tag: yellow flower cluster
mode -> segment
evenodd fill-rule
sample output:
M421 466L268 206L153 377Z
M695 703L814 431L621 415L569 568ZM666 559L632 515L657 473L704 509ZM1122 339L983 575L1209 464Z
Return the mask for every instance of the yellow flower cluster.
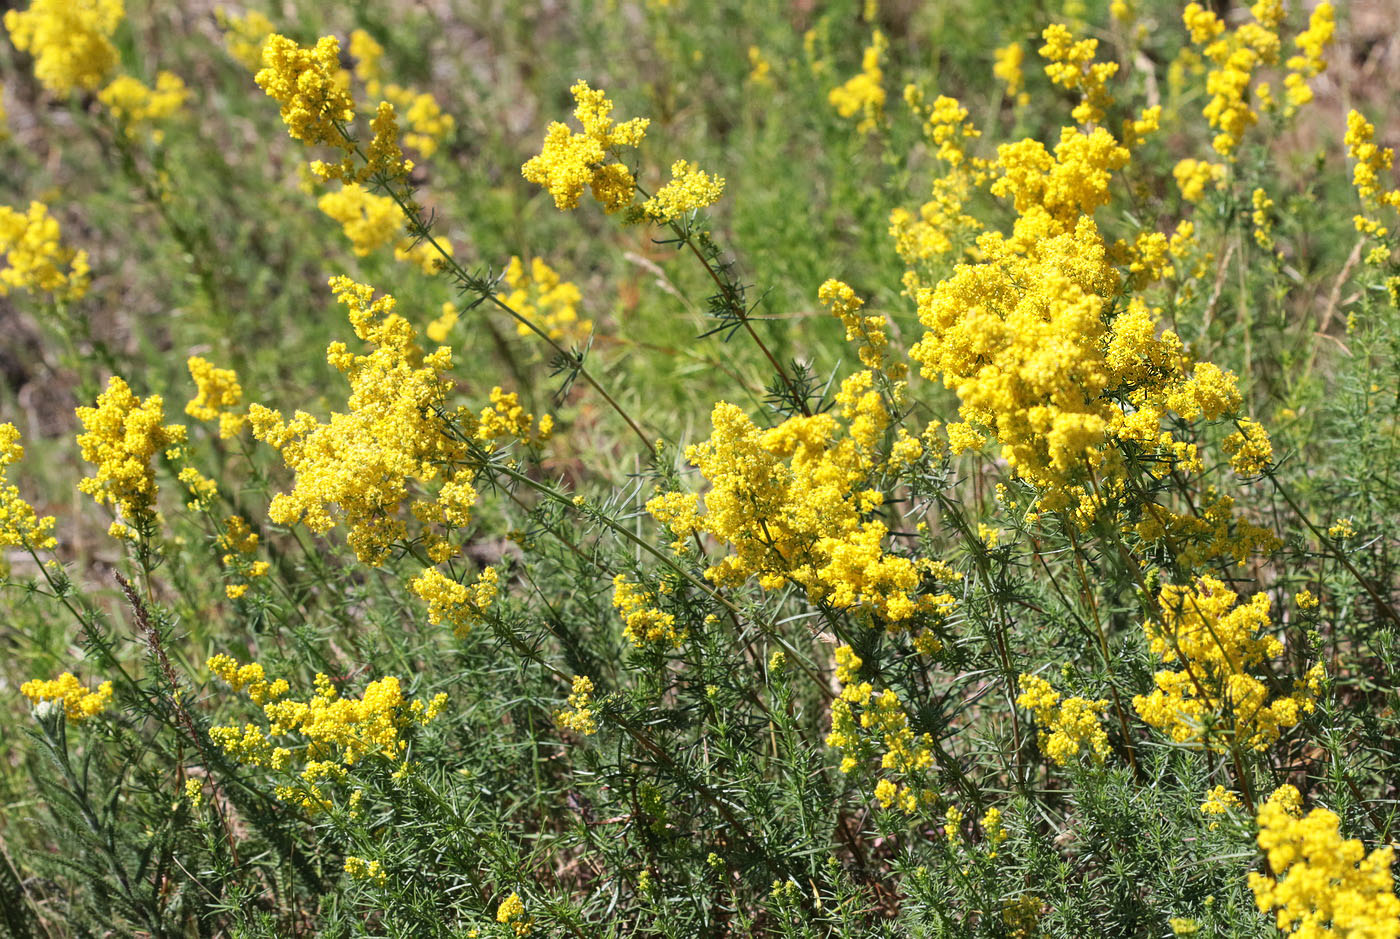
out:
M1237 795L1222 785L1217 785L1206 794L1206 799L1200 804L1199 809L1203 814L1214 816L1222 816L1240 805L1240 801ZM1209 822L1209 828L1214 831L1219 825L1219 820Z
M265 93L279 102L283 121L291 137L310 145L326 145L346 150L349 145L335 125L348 123L354 117L354 103L340 76L340 49L338 40L332 36L321 37L313 48L304 48L285 36L274 33L265 39L261 52L262 66L254 80Z
M1029 103L1029 94L1025 91L1023 68L1025 49L1021 43L1014 42L1005 46L997 48L994 53L993 75L1003 83L1007 98L1011 100L1020 108Z
M425 158L433 156L441 145L455 130L455 118L444 112L432 94L390 83L384 89L385 98L402 114L406 129L403 135L403 143L416 150Z
M1232 375L1206 363L1192 366L1176 333L1158 330L1158 312L1138 297L1123 299L1125 287L1142 288L1172 271L1172 258L1190 245L1191 228L1181 228L1174 236L1147 232L1132 242L1106 243L1092 215L1109 202L1113 175L1128 164L1132 153L1101 126L1088 131L1065 126L1053 153L1033 138L1000 146L996 161L985 165L992 194L1009 199L1018 214L1009 235L990 230L977 237L975 263L962 263L936 285L916 289L919 317L927 332L909 352L927 378L939 378L959 395L962 421L946 428L954 453L981 446L988 436L999 441L1002 455L1018 475L1042 491L1038 508L1056 510L1076 504L1086 520L1097 512L1085 484L1091 476L1111 491L1125 458L1143 459L1164 474L1174 468L1201 469L1195 443L1162 429L1172 414L1187 421L1235 416L1241 400ZM1258 463L1268 444L1260 427L1252 433L1241 466ZM1135 139L1157 126L1155 108L1129 126ZM912 269L905 283L917 286L920 278ZM1129 268L1126 282L1117 267Z
M1274 912L1277 927L1295 939L1329 939L1333 937L1354 937L1358 939L1397 939L1400 935L1400 899L1396 895L1392 873L1394 847L1386 846L1368 852L1360 840L1341 837L1339 816L1326 809L1313 809L1303 817L1298 790L1285 784L1260 808L1257 818L1259 847L1266 853L1273 875L1250 872L1249 883L1261 913Z
M189 92L182 79L170 72L162 70L157 75L155 86L151 87L130 75L120 75L99 92L99 99L125 127L127 134L134 136L143 126L163 120L179 112L187 100ZM153 136L158 143L161 138L161 132L157 130Z
M1088 755L1095 764L1101 764L1111 751L1101 722L1108 700L1092 700L1075 696L1064 698L1044 678L1023 673L1017 680L1022 690L1016 704L1034 712L1039 728L1039 746L1046 757L1060 766L1067 766L1079 759L1081 755Z
M676 616L656 608L656 599L650 591L628 580L626 574L617 574L613 581L614 591L613 605L622 616L624 623L624 636L637 648L651 647L664 649L677 648L684 642L688 634L686 628L676 629Z
M496 921L509 927L517 937L528 935L533 926L533 921L526 917L525 907L517 892L513 892L499 904L496 916Z
M374 297L374 289L339 276L331 280L332 291L348 309L355 335L372 347L368 355L352 355L340 341L328 347L327 360L347 377L351 390L346 413L333 413L326 424L301 411L288 423L280 413L254 403L248 412L255 436L279 450L295 477L293 490L276 494L269 507L269 518L281 525L303 522L318 534L330 530L340 518L350 530L349 542L362 562L378 565L409 532L400 510L409 497L411 484L441 484L435 498L412 500L411 512L422 523L452 529L467 525L476 497L467 446L447 423L473 435L479 423L468 408L446 403L453 383L444 375L451 363L451 350L443 346L427 356L417 345L415 328L396 311L393 296ZM456 554L444 534L428 530L423 536L429 556L438 563Z
M1306 81L1320 74L1326 69L1325 50L1332 42L1335 34L1335 12L1332 4L1324 0L1314 7L1310 15L1308 28L1293 39L1299 54L1290 57L1285 64L1289 71L1284 80L1287 102L1285 115L1291 115L1300 107L1313 99L1313 93Z
M1312 713L1324 673L1321 663L1314 665L1289 695L1271 698L1267 681L1252 673L1283 653L1283 645L1277 638L1262 634L1270 625L1268 596L1262 592L1237 607L1237 595L1208 575L1189 586L1165 585L1159 596L1160 617L1143 625L1153 653L1167 665L1177 664L1180 670L1162 669L1155 674L1153 692L1133 697L1133 705L1145 722L1168 733L1176 742L1200 744L1211 750L1227 750L1237 745L1262 751L1277 740L1282 730L1296 725L1305 713Z
M313 47L303 47L279 33L266 38L262 51L262 69L254 76L258 85L280 105L281 116L290 136L311 146L322 145L341 151L343 157L333 165L319 160L311 162L312 172L321 179L361 183L379 176L398 178L412 170L412 163L403 158L394 106L387 101L380 101L371 125L372 137L365 154L365 165L356 168L355 145L344 129L354 120L355 106L346 75L339 66L340 42L333 36L322 36Z
M1393 148L1382 147L1375 143L1375 127L1358 112L1353 110L1348 113L1347 128L1344 141L1351 159L1355 161L1353 172L1353 182L1366 213L1372 213L1384 206L1400 210L1400 188L1389 188L1387 183L1394 161ZM1355 224L1358 231L1366 232L1378 238L1386 235L1388 231L1379 221L1365 214L1355 216ZM1378 258L1389 258L1389 251L1382 246L1378 250Z
M555 341L568 347L583 343L592 331L592 320L579 318L577 307L583 297L576 284L561 279L560 275L540 257L533 258L528 270L518 256L513 256L504 271L503 280L510 290L503 298L505 303ZM517 332L523 336L535 335L528 325L517 323Z
M438 271L441 258L436 249L425 241L417 243L406 235L402 210L392 197L375 193L357 183L345 182L339 191L325 193L318 200L318 208L341 225L357 256L366 256L392 243L396 261L409 263L429 274ZM446 238L436 237L437 244L450 253L453 248Z
M229 685L234 692L246 691L251 701L259 705L274 701L288 693L290 689L289 683L283 679L268 681L263 666L255 661L242 666L230 655L221 653L211 657L206 662L206 667L215 675Z
M187 361L187 367L197 389L196 396L185 405L185 413L196 420L205 421L219 420L219 435L221 439L231 439L240 433L246 421L246 416L232 412L241 404L243 392L236 373L233 369L218 368L202 357L192 356Z
M879 315L864 315L860 312L864 305L864 300L857 296L849 285L834 279L829 279L822 284L818 292L818 300L828 306L834 316L840 320L846 329L846 342L860 342L857 352L859 360L866 368L881 371L885 371L888 346L887 323L884 317ZM892 378L903 379L906 367L901 363L897 363L889 369Z
M876 695L871 682L858 680L864 662L849 646L842 645L835 650L836 680L842 687L841 694L831 707L831 729L825 743L843 753L839 771L848 775L878 755L884 775L876 784L873 794L883 808L895 807L911 816L937 802L937 792L921 784L919 777L933 768L933 741L930 733L915 734L910 726L907 712L897 693L889 688ZM906 778L902 785L891 776Z
M157 489L152 461L157 454L186 440L186 427L178 424L164 425L163 398L154 394L142 401L119 376L111 376L106 390L98 396L95 407L78 407L77 414L85 432L76 436L82 459L96 467L96 474L79 481L79 489L91 496L100 504L111 504L129 521L154 510Z
M232 57L253 73L262 67L262 49L266 40L277 28L261 11L250 10L241 16L230 14L220 6L215 12L217 25L225 34L225 45Z
M921 592L933 564L885 552L887 529L883 522L870 517L885 498L870 482L890 462L906 462L918 456L923 446L901 430L895 432L871 371L862 371L846 379L836 397L838 412L791 417L772 429L761 430L740 408L722 401L712 409L712 438L687 449L686 457L710 484L701 514L697 497L660 496L648 502L648 511L681 539L700 531L731 547L732 553L707 569L706 576L722 586L736 586L755 576L764 589L776 589L788 581L804 587L813 601L870 613L891 626L912 624L919 616L939 615L952 605L952 597Z
M1249 8L1254 21L1243 23L1232 31L1211 11L1194 2L1188 4L1183 12L1183 20L1193 42L1213 65L1207 75L1206 92L1211 96L1202 113L1218 132L1213 141L1214 150L1229 158L1237 147L1244 132L1259 120L1250 100L1250 86L1255 73L1260 67L1275 64L1279 56L1281 43L1277 30L1283 18L1282 0L1258 0Z
M491 391L489 396L490 406L481 410L475 434L476 439L494 449L498 441L518 441L536 448L549 439L553 428L553 417L544 413L537 422L533 413L525 411L516 392L506 392L497 385Z
M1224 188L1227 171L1226 165L1186 158L1179 161L1173 169L1173 175L1184 200L1194 203L1200 201L1204 196L1206 187L1213 184L1217 190Z
M1098 39L1075 40L1069 28L1060 24L1051 24L1041 33L1045 43L1039 50L1040 55L1047 60L1045 71L1053 84L1081 94L1081 101L1072 112L1073 118L1081 124L1102 123L1106 110L1114 100L1107 90L1108 82L1117 74L1119 66L1116 62L1095 63Z
M593 89L582 79L570 88L576 103L575 116L584 130L575 134L563 123L551 122L540 153L521 166L524 178L545 188L552 195L557 209L568 210L575 209L586 185L609 214L631 206L635 193L635 181L630 171L621 162L605 163L621 147L635 147L639 145L650 122L644 118L635 118L616 125L611 115L613 104L601 90Z
M881 64L888 47L888 41L881 31L875 30L872 34L870 45L863 50L861 72L829 92L829 102L843 118L860 118L857 128L858 133L867 134L875 130L884 119L884 108L886 100Z
M110 38L124 16L123 0L34 0L25 11L12 10L5 12L4 23L16 48L34 56L34 76L53 94L65 96L75 90L95 92L118 63L118 53Z
M642 204L642 212L653 221L663 224L715 203L721 198L726 180L702 171L696 165L684 160L677 160L671 167L672 179Z
M270 567L269 561L251 559L256 552L259 542L259 535L253 531L244 518L234 515L225 520L222 532L216 541L216 548L223 552L221 562L225 567L233 569L242 582L228 584L225 588L226 595L231 599L237 599L245 595L250 586L246 580L264 576Z
M372 98L384 97L403 115L407 128L402 140L405 144L418 150L423 157L431 157L455 128L455 119L442 111L437 101L431 94L395 84L384 85L383 47L364 29L355 29L349 36L349 53L356 60L354 75L365 87L367 94Z
M476 624L483 619L499 595L499 575L495 567L485 567L471 586L447 576L436 568L427 568L410 583L414 593L428 605L429 622L436 626L446 622L452 626L454 635L463 639Z
M401 237L403 233L403 219L399 208L392 198L375 194L357 183L345 183L339 191L325 193L318 200L317 205L320 210L341 225L357 256L366 256Z
M387 874L378 860L366 860L352 855L345 858L343 866L344 871L354 880L368 882L378 886L384 885L387 880Z
M970 241L983 227L980 221L963 210L974 188L986 182L987 161L966 153L966 145L980 136L980 132L968 118L968 112L955 98L939 95L931 106L925 106L922 93L912 84L905 89L905 101L921 120L924 136L935 148L936 157L947 166L945 172L933 179L930 199L921 206L917 220L907 209L897 208L891 211L889 233L900 256L911 269L904 278L905 287L912 293L923 283L915 267L945 255Z
M399 761L408 746L404 734L412 725L425 725L440 715L446 704L446 694L440 693L429 702L405 699L398 679L391 675L369 683L359 699L342 698L328 676L317 674L314 693L306 702L285 697L290 689L285 679L269 682L258 663L241 666L229 655L216 655L206 665L236 691L246 690L252 702L261 705L268 724L266 730L255 725L211 727L210 738L230 755L246 764L281 771L289 767L293 750L273 743L271 738L298 733L303 739L304 764L296 784L277 787L277 797L295 801L308 810L323 809L331 804L321 784L343 780L346 769L371 756Z
M0 547L25 547L38 551L55 547L56 541L51 532L56 521L53 516L38 517L31 505L22 498L17 487L8 484L8 467L18 463L23 455L19 432L12 424L4 423L0 425Z
M59 222L49 214L46 204L32 201L26 213L7 206L0 206L0 251L5 255L5 266L0 271L0 296L7 295L13 288L35 293L48 293L61 300L76 300L85 295L88 287L90 270L87 252L67 248L62 244Z
M592 709L594 686L593 681L584 675L573 677L571 694L567 697L568 710L558 710L555 714L556 725L563 729L569 730L584 736L595 734L598 728Z
M113 687L110 681L102 682L95 690L91 690L71 673L65 672L53 680L31 680L21 685L20 692L36 706L45 701L61 702L68 721L79 723L101 714L110 703L113 693Z

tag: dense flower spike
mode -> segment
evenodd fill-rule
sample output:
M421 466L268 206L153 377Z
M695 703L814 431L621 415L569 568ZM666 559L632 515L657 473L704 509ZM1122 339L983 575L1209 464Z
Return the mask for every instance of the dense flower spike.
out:
M629 581L625 574L617 574L613 581L614 591L613 605L624 618L624 635L636 648L653 647L663 649L678 648L687 638L684 628L677 629L675 615L656 608L656 598L651 592Z
M296 754L290 747L276 745L271 738L286 736L301 737L296 745L304 758L302 768L292 783L278 787L277 795L311 811L328 808L332 803L324 786L344 778L346 769L372 756L400 762L408 746L406 735L414 725L425 725L440 716L448 699L442 692L428 702L405 699L398 677L389 676L370 682L359 699L342 697L326 675L316 675L314 695L304 701L289 697L290 687L282 678L269 682L258 662L240 666L231 656L220 654L208 659L207 667L236 691L246 691L250 699L261 706L268 723L266 731L256 725L211 727L210 738L239 762L280 772L289 769Z
M713 434L709 441L688 448L686 455L710 484L701 515L694 500L663 495L648 503L648 511L680 537L699 530L730 546L732 553L708 569L705 575L719 585L737 585L754 576L768 590L790 581L804 587L813 599L869 613L892 626L912 624L916 619L940 616L952 603L950 596L924 593L925 580L933 565L885 551L886 525L869 517L883 502L883 494L869 484L891 456L918 458L907 446L881 453L891 420L870 371L846 378L837 397L840 419L830 414L790 418L777 427L762 431L738 407L721 401L712 412ZM896 439L919 450L918 442L902 434Z
M642 205L642 212L649 218L659 223L672 221L699 209L707 207L718 201L724 190L725 180L707 173L685 160L675 161L671 168L672 179Z
M0 206L0 251L5 255L5 266L0 271L0 295L8 294L13 288L35 293L48 293L61 300L76 300L84 296L88 288L90 271L87 252L67 248L62 244L60 226L43 203L32 202L25 213L6 206Z
M567 699L568 709L555 711L555 723L563 729L570 730L582 736L588 736L596 733L598 729L597 723L592 709L594 685L590 678L581 675L573 677L571 692Z
M197 389L197 395L186 404L185 413L196 420L205 421L219 421L221 439L229 439L241 432L246 418L233 410L241 405L243 392L235 370L216 367L203 357L193 356L187 360L187 367Z
M1145 722L1169 733L1178 742L1200 744L1210 749L1225 750L1237 745L1261 751L1277 740L1282 730L1292 727L1313 710L1323 676L1322 664L1314 665L1303 679L1295 682L1292 695L1272 697L1266 681L1255 674L1266 662L1283 654L1281 641L1262 633L1270 626L1268 595L1257 593L1248 603L1236 606L1236 594L1208 575L1189 587L1164 586L1159 597L1160 617L1144 625L1153 653L1166 663L1180 668L1157 671L1152 693L1134 697L1134 706Z
M438 568L426 568L411 584L414 593L428 605L429 622L437 626L445 622L452 626L455 637L464 638L476 624L482 620L495 602L499 593L499 574L494 567L485 567L471 586L444 575Z
M523 178L546 188L560 210L575 209L586 186L610 214L632 205L635 193L635 181L630 171L620 162L607 163L608 158L615 158L619 148L639 146L650 122L645 118L635 118L616 125L611 115L613 104L601 90L593 89L581 79L570 90L576 102L575 116L584 130L574 134L565 124L554 122L548 128L541 153L522 165Z
M1392 873L1393 847L1385 846L1367 853L1362 841L1341 837L1339 816L1326 809L1313 809L1303 817L1298 790L1285 784L1258 810L1258 845L1266 854L1272 874L1250 873L1249 883L1261 913L1274 913L1277 927L1295 939L1328 939L1335 936L1357 939L1397 939L1400 935L1400 899L1396 895Z
M265 40L262 50L262 68L255 76L256 84L281 105L281 116L290 136L310 145L324 145L346 149L348 145L335 125L348 123L354 116L353 100L340 79L340 48L338 40L332 36L321 37L313 48L304 48L285 36L273 34Z
M65 672L54 680L33 680L23 684L19 691L36 706L46 701L61 702L67 721L79 723L100 715L110 704L113 694L113 687L110 681L103 682L95 689L90 689L71 673Z
M85 432L76 436L82 458L96 468L95 474L79 482L79 489L90 495L100 504L110 504L128 521L136 520L154 511L157 489L152 462L157 455L186 440L186 427L178 424L164 424L163 398L156 394L140 400L120 376L112 376L105 391L98 396L95 407L79 407L76 412Z
M1034 711L1039 728L1039 744L1043 753L1057 765L1068 766L1085 754L1100 765L1110 753L1107 736L1101 722L1108 700L1091 700L1080 697L1063 698L1046 680L1037 676L1022 674L1018 681L1022 690L1017 699L1018 706Z
M888 47L888 41L881 31L876 30L872 33L871 44L863 51L861 71L843 84L830 90L829 101L842 118L858 118L857 131L865 135L873 131L883 122L886 94L883 84L882 62Z
M189 97L189 91L180 77L166 71L160 71L154 87L149 87L134 77L127 75L119 76L99 93L99 99L124 126L128 134L134 135L147 125L165 120L180 111ZM162 133L157 130L153 135L158 142Z
M452 354L445 346L428 355L419 348L413 326L397 312L393 296L374 297L374 288L338 276L330 281L334 294L347 308L355 334L372 348L367 355L352 354L341 341L330 344L327 360L350 381L349 411L332 413L326 424L301 411L289 423L280 414L255 403L248 413L256 437L278 449L296 477L293 489L274 496L268 515L280 525L302 523L322 534L342 520L349 529L349 542L362 562L377 564L387 557L392 546L409 535L401 510L408 502L419 521L449 529L466 526L476 497L470 469L447 470L467 464L468 446L447 426L450 422L474 435L479 423L468 408L447 403L452 384L445 376ZM443 561L454 552L442 533L429 533L429 551ZM440 487L436 497L412 498L411 488L435 483Z
M7 468L19 462L23 455L19 432L11 423L0 424L0 548L17 547L35 550L46 550L57 546L52 531L56 520L51 516L39 517L31 505L22 498L17 487L9 484Z
M124 17L124 0L34 0L26 10L10 10L5 13L4 24L17 48L34 56L34 76L53 94L66 95L75 90L96 92L117 65L118 53L110 38Z

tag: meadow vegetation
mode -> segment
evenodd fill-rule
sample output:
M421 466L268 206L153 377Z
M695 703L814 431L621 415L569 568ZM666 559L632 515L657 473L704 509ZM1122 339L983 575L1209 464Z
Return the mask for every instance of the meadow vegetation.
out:
M1400 937L1393 855L1400 833L1400 190L1393 161L1398 20L1382 4L835 0L634 0L281 3L222 8L132 0L33 0L5 13L0 284L0 933L16 936L766 937Z

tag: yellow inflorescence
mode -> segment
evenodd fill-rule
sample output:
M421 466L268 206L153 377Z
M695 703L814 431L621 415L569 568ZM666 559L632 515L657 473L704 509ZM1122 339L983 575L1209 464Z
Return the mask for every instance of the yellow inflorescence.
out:
M1202 112L1211 126L1218 131L1213 141L1213 148L1224 157L1232 157L1245 131L1259 120L1251 100L1251 84L1258 69L1277 63L1281 47L1278 29L1283 17L1282 0L1258 0L1250 8L1253 21L1240 24L1233 32L1212 12L1193 2L1187 5L1182 15L1192 41L1212 65L1207 75L1206 90L1211 97ZM1255 89L1262 101L1267 101L1267 85Z
M52 93L65 96L75 90L96 91L118 64L118 53L110 38L124 17L123 0L34 0L25 11L11 10L4 15L4 23L16 48L33 56L35 77Z
M434 95L393 84L384 87L384 95L402 116L407 129L403 136L403 143L415 149L425 158L433 156L441 145L455 130L455 120L451 115L443 112Z
M819 287L818 297L844 325L846 330L846 341L860 343L857 350L859 361L868 369L885 370L888 345L887 322L883 316L861 314L864 302L847 284L830 278ZM901 372L904 367L901 363L894 368L893 378L903 378Z
M410 584L415 594L428 605L429 622L437 626L445 622L452 626L454 635L460 638L465 637L475 625L481 621L497 599L499 592L499 574L494 567L485 567L471 586L448 577L436 568L427 568Z
M320 810L331 804L323 785L344 780L347 769L371 756L400 761L407 747L405 732L414 725L425 725L440 715L446 704L446 694L439 694L428 702L405 699L398 679L391 675L369 683L359 699L343 698L326 675L316 675L314 695L304 701L286 697L290 690L286 680L268 681L262 667L256 663L241 666L229 655L217 655L208 660L208 667L236 691L246 690L252 702L260 704L268 724L265 730L253 724L210 728L210 738L238 761L280 772L290 768L293 750L273 743L271 738L299 734L304 761L296 783L277 787L278 797L294 801L309 810Z
M605 162L621 147L635 147L639 145L650 122L644 118L635 118L616 125L611 115L613 105L601 90L593 89L581 79L570 89L577 104L574 114L584 131L575 134L564 123L554 122L549 125L541 153L521 166L524 178L545 188L552 195L557 209L575 209L586 186L598 200L610 214L630 206L635 194L635 182L630 171L620 162Z
M77 415L86 432L76 436L82 458L96 468L95 474L80 481L78 489L90 495L100 504L110 504L129 520L153 510L157 491L152 462L156 455L186 439L186 427L178 424L165 425L162 396L153 395L142 401L119 376L111 376L107 389L98 396L95 407L78 407Z
M1189 202L1199 202L1204 196L1207 185L1212 185L1218 190L1224 188L1227 171L1226 165L1186 158L1178 162L1172 171L1183 199Z
M831 706L831 730L825 742L843 755L839 770L847 775L878 757L883 776L875 784L873 795L883 808L895 807L906 814L913 815L929 808L938 800L936 791L922 784L922 777L933 768L934 745L929 733L915 734L911 727L905 705L892 688L876 694L871 683L858 678L864 663L848 645L835 650L836 680L842 686L841 695Z
M282 119L291 137L311 145L326 145L344 149L348 146L335 124L346 124L354 117L354 102L341 77L339 40L332 36L321 37L313 48L304 48L285 36L274 34L267 37L262 48L262 67L254 78L265 93L280 103Z
M1249 883L1261 913L1273 912L1276 926L1294 939L1330 939L1335 936L1359 939L1397 939L1400 935L1400 899L1396 895L1392 872L1394 848L1388 845L1368 852L1360 840L1342 838L1339 817L1327 809L1313 809L1303 817L1298 790L1285 784L1260 809L1257 817L1259 846L1266 854L1272 874L1249 873Z
M193 356L187 360L187 367L196 386L197 395L185 405L185 413L196 420L205 421L220 421L220 439L231 439L241 431L246 418L232 411L241 404L243 391L234 370L217 367L203 357Z
M251 72L257 72L262 66L262 49L267 38L275 32L276 26L261 11L251 10L241 16L230 14L221 7L216 9L216 22L225 34L225 45L231 56Z
M513 892L499 904L496 916L496 921L507 926L518 937L528 935L533 926L532 920L526 917L526 911L523 902L517 893Z
M687 637L685 628L677 629L675 616L656 608L654 594L629 581L625 574L617 574L613 581L614 591L613 605L622 615L624 622L624 635L636 648L653 647L666 649L679 647Z
M724 191L725 179L703 172L696 165L680 159L671 166L672 179L642 205L642 212L657 223L665 223L716 203Z
M384 885L387 881L387 874L378 860L366 860L352 855L345 858L343 865L344 871L354 880L371 883L378 886Z
M997 48L994 53L993 75L1003 83L1007 98L1014 101L1016 105L1022 107L1029 103L1029 96L1024 90L1024 79L1023 66L1025 55L1025 48L1020 42L1014 42L1005 46Z
M1060 766L1068 766L1085 754L1100 765L1111 751L1101 721L1108 701L1075 697L1063 698L1044 678L1023 673L1017 680L1022 690L1016 704L1034 712L1039 726L1039 745L1045 756Z
M341 520L349 527L349 541L361 561L377 565L409 532L401 511L406 502L420 523L442 527L444 532L425 531L426 550L435 561L442 562L455 554L445 534L466 525L476 498L468 446L446 422L475 437L481 421L465 406L446 403L453 382L445 374L451 363L451 351L444 346L427 355L417 346L415 328L397 312L391 295L374 299L373 288L339 276L330 282L334 293L347 308L356 335L372 347L367 355L355 355L338 341L328 347L328 361L348 378L350 389L347 412L333 413L325 424L303 411L287 422L280 413L255 404L248 414L256 437L278 449L296 478L293 490L276 494L269 507L269 518L282 525L301 523L322 534ZM422 498L410 498L413 485L437 485L436 494Z
M66 717L70 722L79 723L101 714L110 703L113 693L111 681L102 682L96 689L91 690L68 671L53 680L34 680L26 682L19 689L35 706L44 701L62 702Z
M1262 633L1270 626L1268 595L1261 593L1237 607L1235 594L1209 575L1186 587L1166 585L1159 596L1160 617L1143 625L1153 651L1165 664L1178 666L1178 670L1163 669L1156 673L1152 693L1134 697L1133 705L1145 722L1167 732L1177 742L1199 744L1213 750L1226 750L1236 745L1263 750L1314 708L1323 676L1321 663L1313 666L1289 695L1270 698L1268 683L1254 673L1284 652L1280 640Z
M1068 27L1053 23L1043 31L1044 44L1038 52L1048 61L1044 71L1054 84L1080 93L1082 99L1072 112L1073 118L1081 124L1102 123L1106 110L1114 101L1107 91L1107 84L1117 73L1119 65L1115 62L1095 63L1098 40L1090 38L1076 41Z
M57 546L52 531L55 521L53 516L38 517L32 506L22 498L17 487L9 484L8 467L18 463L23 455L19 432L11 423L0 424L0 547L25 547L35 550L46 550Z
M555 711L555 722L560 728L569 730L584 736L595 734L598 728L592 709L593 701L594 684L588 677L580 675L573 678L571 692L567 699L568 709Z
M561 279L560 275L541 258L535 257L527 269L519 257L512 257L503 274L503 280L510 290L503 298L507 305L555 341L563 345L572 346L584 342L592 331L592 320L578 318L577 306L583 297L576 284ZM517 323L517 333L523 336L536 335L525 323Z
M886 524L870 516L885 501L881 490L869 487L873 477L891 462L915 459L922 445L902 431L892 433L891 420L870 370L847 377L836 397L837 412L794 417L769 430L760 429L740 408L722 401L713 408L711 439L688 448L685 454L711 486L700 512L697 497L668 494L651 499L647 510L681 539L701 531L728 545L732 553L707 569L706 577L723 586L735 586L755 576L764 589L775 589L790 581L806 589L812 600L869 613L893 628L914 625L920 618L941 618L954 603L949 595L924 593L925 576L935 565L885 551Z
M43 203L32 202L25 213L7 206L0 206L0 251L5 255L5 266L0 271L0 296L15 288L34 293L48 293L59 299L70 300L80 299L87 291L89 279L88 255L85 251L68 249L62 244L60 226Z
M1375 144L1375 127L1358 112L1353 110L1348 113L1345 141L1349 156L1356 162L1353 169L1353 182L1366 214L1355 216L1356 228L1379 238L1387 234L1388 230L1369 214L1387 206L1393 209L1400 209L1400 188L1389 188L1387 183L1394 161L1393 149ZM1388 258L1390 253L1386 250L1383 256Z
M867 134L876 129L884 119L884 110L886 99L881 64L888 47L888 41L881 31L876 30L872 33L871 44L863 51L861 71L843 84L830 90L829 101L842 118L859 118L857 129L858 133Z
M262 48L262 67L254 78L267 95L279 102L282 119L291 137L312 146L327 146L341 152L341 159L335 163L312 161L312 173L324 180L360 183L379 177L399 178L413 168L403 157L394 105L380 100L370 127L372 135L364 153L364 165L356 166L356 147L346 130L355 117L355 103L349 87L348 74L340 68L340 43L334 36L322 36L313 47L303 47L279 33L268 36Z
M179 112L189 97L189 92L182 79L167 71L159 71L154 88L127 74L117 77L99 93L99 99L125 127L128 134L134 135L143 126L164 120ZM160 132L156 131L156 139L160 140Z
M375 194L357 183L345 183L339 191L325 193L317 201L318 208L341 225L357 256L365 256L401 238L403 234L403 221L401 210L391 197Z

